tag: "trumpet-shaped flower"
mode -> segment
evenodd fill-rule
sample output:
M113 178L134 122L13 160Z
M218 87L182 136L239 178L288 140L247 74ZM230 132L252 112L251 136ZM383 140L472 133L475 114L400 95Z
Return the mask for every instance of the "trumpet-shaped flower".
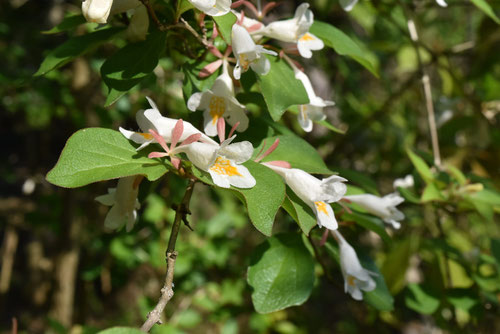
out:
M189 99L187 103L188 109L192 111L199 109L204 110L204 132L209 136L213 136L217 135L217 129L218 119L222 117L226 119L229 124L233 125L239 122L237 130L241 132L247 130L249 121L244 111L244 105L240 104L235 97L233 82L228 72L228 64L224 60L223 67L223 72L215 81L211 89L206 91L193 94Z
M224 118L218 120L218 127L219 137L221 140L221 144L216 146L210 144L199 142L195 142L189 145L181 146L174 150L174 153L180 152L184 152L192 163L198 168L210 174L215 185L224 188L230 188L231 185L240 188L251 188L255 186L256 182L255 178L251 175L247 168L241 164L249 160L253 153L253 147L251 143L246 141L230 144L236 136L231 136L237 125L233 127L230 133L230 138L224 141Z
M202 11L206 14L212 16L219 16L227 14L230 10L231 6L231 0L188 0L193 6Z
M371 291L375 289L376 283L371 276L376 274L363 268L354 249L343 237L338 231L332 231L333 234L339 245L341 270L344 277L345 292L350 294L355 300L363 300L363 295L361 291Z
M88 22L106 23L109 16L112 15L125 12L131 9L133 9L141 5L141 2L138 0L84 0L82 3L82 12L84 16Z
M235 79L239 80L242 72L246 72L250 68L257 73L261 75L264 75L268 73L271 67L270 62L263 54L277 55L276 52L264 49L261 45L256 45L252 38L246 29L239 25L234 24L232 28L232 42L233 52L235 55L237 63L234 69L233 75Z
M302 3L296 10L294 18L286 20L273 22L269 24L263 29L262 34L269 37L285 42L297 44L297 48L301 56L305 58L310 58L312 54L311 50L321 50L324 46L323 41L309 32L309 29L313 23L314 19L312 11L308 9L309 5L308 3Z
M105 219L105 227L109 229L117 229L126 224L126 230L130 231L135 223L137 216L137 210L140 209L140 204L137 198L139 186L143 176L130 176L128 177L120 178L116 188L108 188L108 194L96 197L95 200L103 204L111 207Z
M334 230L338 228L338 224L333 211L331 207L328 203L336 202L342 198L346 191L346 186L343 182L348 181L340 176L334 175L322 180L320 180L304 171L299 169L292 168L290 169L281 167L267 163L263 163L281 176L294 193L312 209L316 216L318 225L327 229Z
M324 100L316 95L313 88L311 83L307 75L299 69L295 65L288 57L287 60L291 66L295 74L295 78L301 81L307 93L309 100L309 104L301 105L299 107L298 121L304 131L308 132L312 131L313 125L313 121L319 121L323 120L327 117L323 112L323 108L335 105L335 102L326 100Z
M403 202L404 198L395 193L391 193L383 197L379 197L371 194L351 195L343 197L353 203L357 204L368 212L379 217L384 220L384 222L391 224L395 229L399 229L401 225L399 222L405 218L404 214L395 207Z
M161 136L167 143L171 143L172 139L172 132L178 120L165 117L161 115L155 103L149 98L147 98L150 104L151 108L144 111L138 111L136 114L136 120L142 132L135 132L124 129L120 127L119 130L126 138L142 146L136 149L139 150L145 147L151 143L159 143L148 130L153 130ZM183 141L192 135L197 133L201 134L200 140L213 145L219 145L213 140L204 134L203 134L191 124L189 122L183 121L183 131L181 137L177 140Z

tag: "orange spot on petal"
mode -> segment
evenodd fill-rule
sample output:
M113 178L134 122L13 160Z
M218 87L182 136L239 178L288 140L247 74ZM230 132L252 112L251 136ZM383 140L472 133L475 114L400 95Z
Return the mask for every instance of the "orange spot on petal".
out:
M328 216L328 212L327 210L326 203L321 201L317 201L319 202L314 202L319 213L320 212L321 212Z
M315 38L309 34L307 33L303 35L300 39L302 41L311 41L315 40Z
M219 157L216 158L215 162L210 168L210 170L220 175L235 176L243 176L238 172L237 167L233 166L232 166L230 161L219 156Z
M145 139L148 140L152 140L153 138L153 136L149 133L137 133L140 135Z

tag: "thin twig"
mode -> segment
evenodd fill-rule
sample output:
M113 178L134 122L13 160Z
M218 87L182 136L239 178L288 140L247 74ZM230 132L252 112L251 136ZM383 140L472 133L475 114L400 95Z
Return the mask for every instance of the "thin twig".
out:
M200 36L193 27L190 26L188 22L181 17L180 20L185 28L192 33L192 35L196 37L197 40L207 48L209 48L209 43Z
M141 3L147 8L148 12L152 19L155 23L160 31L164 31L168 29L167 28L164 24L162 24L156 15L155 11L154 10L151 5L149 0L140 0Z
M189 209L189 205L196 181L195 179L191 179L187 187L183 198L181 204L176 207L176 213L168 243L168 246L166 251L167 269L164 286L162 287L160 299L154 309L148 314L147 319L141 327L141 331L145 332L149 332L154 325L161 322L161 316L165 307L174 294L172 287L173 287L174 270L177 253L175 250L175 246L182 221L186 219L186 215L190 213Z
M334 285L338 285L338 282L334 280L329 271L325 263L321 257L318 249L311 236L311 234L309 234L308 239L313 249L315 257L318 262L322 268L328 281L334 284Z
M426 69L423 64L422 57L419 46L421 44L419 38L416 24L411 12L404 3L403 1L399 1L399 2L403 9L407 21L408 29L414 49L416 53L418 65L422 76L422 83L424 91L429 128L434 159L434 163L439 169L441 166L441 160L438 136L433 103L432 98L432 94L429 76Z

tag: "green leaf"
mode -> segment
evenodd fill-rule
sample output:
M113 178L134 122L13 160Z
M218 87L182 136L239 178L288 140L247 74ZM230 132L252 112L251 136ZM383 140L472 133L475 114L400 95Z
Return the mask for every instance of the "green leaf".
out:
M490 244L491 252L492 254L499 268L500 268L500 239L492 239L490 240L491 246Z
M364 268L368 270L377 274L377 275L372 276L376 283L376 287L374 290L366 292L365 290L363 293L363 297L365 302L380 311L392 311L394 308L394 299L386 285L384 277L372 259L367 256L363 255L360 258L360 262Z
M453 289L447 289L446 294L447 298L450 303L457 308L462 310L469 311L473 307L479 303L479 298L471 289L467 288L455 288Z
M312 290L314 281L314 262L311 255L303 243L301 236L298 234L281 234L274 237L269 238L255 249L251 256L251 263L248 269L248 283L253 288L252 299L256 311L260 313L268 313L276 311L292 306L304 303L308 298Z
M451 165L447 165L446 168L448 171L459 184L463 186L464 185L467 183L467 179L463 173L457 168Z
M408 284L408 289L405 295L405 302L408 307L420 313L425 314L431 314L435 312L438 308L440 304L439 298L435 296L435 293L426 287L413 283Z
M335 171L338 171L340 175L344 177L349 180L349 183L353 182L353 183L358 185L365 189L368 192L379 196L378 187L375 181L365 173L358 172L350 169L339 168ZM365 192L360 192L363 193Z
M434 181L434 176L432 172L424 160L409 149L407 149L407 153L412 163L417 170L417 171L424 180L426 183L430 183Z
M187 0L179 0L177 3L176 15L175 20L176 22L179 21L180 16L185 12L195 7L194 6L192 3Z
M398 191L401 195L401 196L405 198L405 200L415 204L420 204L421 202L421 201L415 193L407 188L398 187Z
M263 234L269 236L272 234L272 229L275 217L284 200L285 194L285 186L281 177L270 169L262 165L251 161L244 163L256 181L256 185L252 188L248 189L244 189L232 187L230 190L246 205L249 217L255 227ZM214 185L209 174L194 167L192 169L195 176L205 183L213 186Z
M278 121L286 110L293 105L309 104L309 99L305 89L301 81L296 79L293 71L285 61L277 57L267 56L271 64L271 68L268 74L264 75L257 75L257 79L259 84L270 114L274 121Z
M388 252L383 264L381 270L384 275L388 287L392 294L397 294L402 289L403 289L406 283L405 276L411 254L414 248L413 243L418 241L416 234L411 236L415 239L406 239L396 242L395 240L392 244L391 250Z
M444 198L440 191L436 185L435 183L429 183L424 189L424 190L421 197L421 201L423 202L438 201L442 201Z
M131 142L124 137L120 132L108 129L98 128L88 128L79 131L72 135L67 142L56 165L47 175L47 181L55 185L69 188L80 187L95 182L135 175L143 175L152 181L157 179L168 171L168 166L146 157L151 150L144 150L137 152Z
M118 51L105 61L101 68L101 75L104 81L109 88L119 91L127 91L140 82L145 77L151 73L158 64L158 60L165 47L166 32L157 32L148 35L147 39L144 41L128 44Z
M283 207L298 224L304 234L308 236L312 228L316 226L317 220L311 208L306 204L302 200L296 196L296 194L287 187L287 195L283 204Z
M136 328L122 327L114 327L101 331L100 331L96 334L143 334L145 333Z
M472 3L479 9L488 16L495 22L498 24L500 24L500 20L491 7L485 0L471 0Z
M363 214L354 212L350 213L346 213L342 215L342 220L347 221L353 221L363 227L376 233L387 243L391 243L391 238L387 233L385 229L384 223L378 218Z
M273 144L276 139L280 140L278 147L270 154L262 160L263 162L277 160L283 160L289 162L293 168L299 168L309 173L322 174L334 174L328 168L314 147L301 138L296 136L282 136L269 137L258 146L254 151L254 159L260 151L263 153Z
M128 93L125 91L119 91L112 88L109 88L108 95L107 95L104 107L107 107L113 104L123 96Z
M33 75L38 76L43 75L54 69L60 67L74 59L94 49L101 44L105 42L123 30L123 28L110 28L108 29L103 29L90 33L84 35L71 38L67 41L48 53L37 72Z
M339 55L348 56L352 58L362 65L377 77L379 77L378 72L374 65L356 42L355 42L348 36L340 30L333 26L327 23L315 20L309 31L324 41L325 45L334 49Z
M43 34L53 34L62 32L73 29L82 24L86 23L86 20L83 15L79 14L81 15L71 15L64 18L62 22L51 29L46 31L42 31Z
M237 20L237 19L236 15L231 12L221 16L214 16L212 17L215 22L217 26L217 30L219 31L221 35L224 40L229 45L231 45L232 26L234 25Z

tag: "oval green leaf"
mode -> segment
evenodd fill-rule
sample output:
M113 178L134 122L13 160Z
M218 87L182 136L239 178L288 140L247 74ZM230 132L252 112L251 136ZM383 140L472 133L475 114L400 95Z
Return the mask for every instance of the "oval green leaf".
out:
M56 165L47 175L47 181L55 185L69 188L80 187L95 182L135 175L144 175L150 180L156 180L168 171L167 165L148 158L147 156L151 149L137 152L134 146L119 132L114 130L101 128L87 128L77 132L70 137L67 142Z
M276 311L292 306L304 303L308 298L312 290L314 281L314 262L311 255L305 246L299 234L282 234L269 238L255 249L251 256L251 263L248 269L248 283L253 288L252 299L256 311L260 313L268 313Z

